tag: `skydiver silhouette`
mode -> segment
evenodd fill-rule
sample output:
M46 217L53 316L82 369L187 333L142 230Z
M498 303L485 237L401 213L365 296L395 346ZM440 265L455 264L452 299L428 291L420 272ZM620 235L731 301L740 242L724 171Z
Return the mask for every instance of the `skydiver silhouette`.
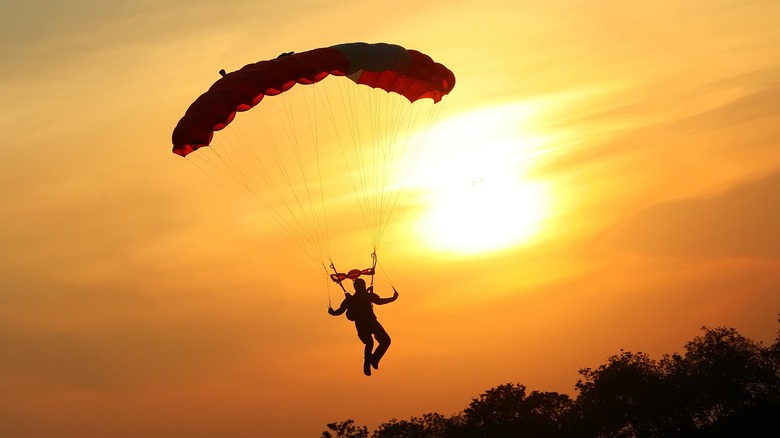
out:
M364 344L364 359L363 370L365 375L371 376L371 367L378 369L379 362L389 347L391 339L378 320L374 313L372 304L383 305L394 301L400 296L393 286L394 293L392 297L382 298L373 292L373 286L366 288L365 280L358 278L353 281L355 295L345 293L345 298L337 310L329 306L328 313L333 316L338 316L346 312L349 320L354 321L358 337ZM374 336L378 343L376 350L372 352L374 344Z

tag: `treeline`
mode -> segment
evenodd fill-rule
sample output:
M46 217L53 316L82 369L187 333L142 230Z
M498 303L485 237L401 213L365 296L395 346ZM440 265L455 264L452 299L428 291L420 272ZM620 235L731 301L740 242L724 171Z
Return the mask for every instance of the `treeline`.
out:
M461 412L451 416L431 413L405 420L392 419L379 425L373 432L351 420L328 424L321 438L490 438L533 437L545 438L602 437L780 437L780 333L772 346L766 347L739 334L735 329L702 327L704 333L685 344L685 355L671 354L654 361L646 353L622 351L597 368L580 369L581 378L575 385L577 398L555 392L529 391L523 384L510 383L489 389L476 398Z

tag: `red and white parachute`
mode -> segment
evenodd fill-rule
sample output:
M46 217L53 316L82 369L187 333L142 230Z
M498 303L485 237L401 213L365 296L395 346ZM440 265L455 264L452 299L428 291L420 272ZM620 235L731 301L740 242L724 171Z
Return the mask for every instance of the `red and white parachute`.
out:
M373 250L377 248L396 204L401 186L441 105L437 105L455 86L455 78L452 72L423 53L390 44L349 43L297 53L286 53L276 58L247 65L237 71L226 73L190 105L172 133L173 152L189 159L223 185L245 188L257 204L259 215L296 244L319 265L331 258L331 239L336 241L344 230L354 230L353 218L361 217Z

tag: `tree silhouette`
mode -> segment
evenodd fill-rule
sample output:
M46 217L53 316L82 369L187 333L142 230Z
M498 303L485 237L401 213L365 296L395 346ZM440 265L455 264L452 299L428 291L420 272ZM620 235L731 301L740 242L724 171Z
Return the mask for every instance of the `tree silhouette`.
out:
M681 383L679 395L685 400L687 411L696 429L716 434L733 432L743 434L754 426L756 421L760 421L758 433L763 433L771 427L778 431L777 412L780 412L780 362L777 355L772 355L773 347L767 348L740 335L735 329L702 327L705 333L686 344L686 355L673 361L673 372ZM752 423L739 424L738 418L753 419ZM767 416L773 409L775 414Z
M324 431L321 436L321 438L369 438L367 427L363 426L357 426L354 421L355 420L350 419L345 421L327 424L329 431Z
M449 418L437 413L429 413L420 418L412 416L409 421L393 419L379 426L372 436L374 438L444 438L452 436L461 428L459 415Z
M433 413L407 420L394 419L380 425L372 434L371 438L426 438L537 437L545 438L572 437L776 437L780 434L780 332L772 346L766 347L739 334L735 329L701 327L704 333L685 344L685 354L664 355L658 362L641 352L622 351L597 368L580 369L581 378L575 385L578 395L573 401L567 394L533 391L529 394L523 384L510 383L491 388L478 396L461 412L448 417ZM327 425L330 431L323 432L322 438L368 438L368 429L355 426L352 420Z
M665 403L673 394L658 364L646 354L621 351L621 354L609 358L607 363L594 370L589 368L581 369L580 374L585 378L576 383L575 387L579 390L580 394L576 401L577 428L594 436L658 436L666 432L668 425L668 414Z
M517 424L522 416L521 406L526 394L526 386L510 383L490 389L473 400L464 411L465 425L471 436L495 437L500 436L509 437L514 436L513 431L517 428Z
M464 421L463 436L474 437L510 437L531 436L543 438L565 436L565 421L572 403L568 396L552 392L542 392L534 391L528 396L524 385L510 383L493 388L473 400L463 413Z

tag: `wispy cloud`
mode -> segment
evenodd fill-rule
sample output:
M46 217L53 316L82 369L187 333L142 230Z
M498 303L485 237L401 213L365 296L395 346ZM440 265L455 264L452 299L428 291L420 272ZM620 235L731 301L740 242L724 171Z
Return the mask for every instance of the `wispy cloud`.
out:
M683 257L712 257L761 256L780 257L780 204L776 203L780 187L780 171L750 183L743 184L717 196L684 199L651 205L637 212L618 225L607 236L608 245L612 248L652 255Z

